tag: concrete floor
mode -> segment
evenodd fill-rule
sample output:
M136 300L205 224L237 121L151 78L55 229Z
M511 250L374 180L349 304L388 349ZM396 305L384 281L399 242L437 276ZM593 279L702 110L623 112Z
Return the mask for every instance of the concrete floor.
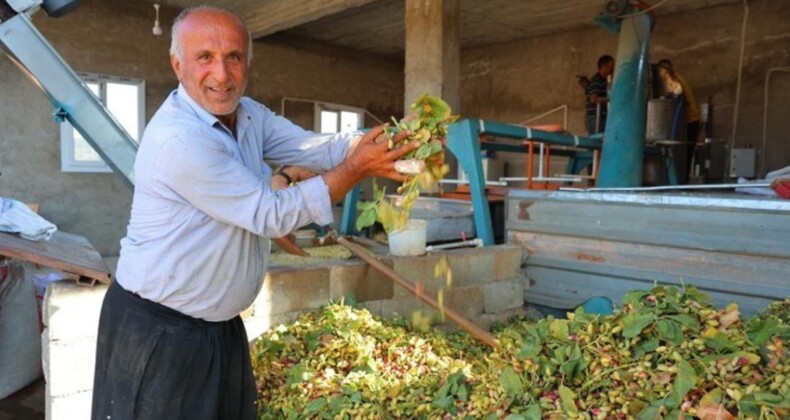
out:
M42 378L14 394L0 401L0 420L43 420L45 417L45 382L43 378Z

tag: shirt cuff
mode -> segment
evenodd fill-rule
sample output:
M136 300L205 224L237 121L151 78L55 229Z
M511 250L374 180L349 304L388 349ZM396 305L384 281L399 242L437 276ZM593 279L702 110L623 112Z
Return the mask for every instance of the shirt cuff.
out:
M296 184L296 187L306 205L308 214L313 222L322 226L328 225L332 223L334 219L331 206L332 206L328 188L322 176L317 176Z

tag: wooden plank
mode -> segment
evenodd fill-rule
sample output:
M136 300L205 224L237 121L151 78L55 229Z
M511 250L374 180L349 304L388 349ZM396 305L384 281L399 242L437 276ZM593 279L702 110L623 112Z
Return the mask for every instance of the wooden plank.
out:
M739 304L743 313L751 315L763 309L772 302L790 295L790 286L786 281L790 272L786 260L697 251L689 252L677 249L647 246L631 246L621 243L554 236L546 236L534 241L527 234L517 233L512 237L532 253L527 259L525 272L530 284L524 295L527 302L563 309L572 308L593 297L604 296L619 303L624 292L631 290L650 290L656 283L675 286L692 285L712 296L715 304L721 306L734 302Z
M529 267L552 267L571 271L618 277L640 278L649 283L654 281L675 283L682 278L688 284L711 290L719 289L740 296L758 296L765 299L790 296L790 267L787 259L774 258L646 245L638 245L605 240L597 240L557 235L548 235L519 232L511 232L510 241L520 244L531 251L527 263Z
M377 0L294 0L290 1L276 0L246 2L247 8L240 13L245 21L254 39L321 19L341 12L370 4Z
M553 197L519 192L508 197L507 230L614 240L635 244L648 244L683 248L713 250L733 253L790 258L790 209L768 207L770 209L748 208L741 201L742 208L696 204L679 204L657 201L643 204L624 202L585 201L583 193L573 200L559 193Z
M43 266L74 274L104 283L109 283L111 278L110 272L101 256L85 238L81 236L58 231L52 237L49 241L30 241L15 235L0 232L0 255L37 264Z

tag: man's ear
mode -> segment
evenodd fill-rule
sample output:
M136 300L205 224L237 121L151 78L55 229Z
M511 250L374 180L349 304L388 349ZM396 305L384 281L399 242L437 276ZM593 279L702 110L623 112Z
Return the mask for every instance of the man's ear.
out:
M181 64L179 59L176 54L172 54L171 53L170 58L171 65L179 81L181 80Z

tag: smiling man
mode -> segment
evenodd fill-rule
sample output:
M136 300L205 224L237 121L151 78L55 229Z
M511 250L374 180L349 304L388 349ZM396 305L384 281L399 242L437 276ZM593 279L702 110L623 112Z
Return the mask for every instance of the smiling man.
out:
M202 7L184 10L173 24L170 62L179 82L147 126L135 162L136 183L127 234L122 240L116 279L107 292L101 314L97 349L92 418L97 419L255 419L256 389L252 372L247 338L239 313L250 305L260 290L272 237L280 237L312 221L324 226L332 221L331 206L362 178L376 176L403 182L403 176L395 171L393 163L418 145L418 141L394 151L382 139L383 127L375 128L365 135L318 135L303 130L244 95L252 53L250 35L240 18L219 9ZM276 192L270 188L273 173L264 160L302 167L323 174ZM296 172L285 177L299 178Z

